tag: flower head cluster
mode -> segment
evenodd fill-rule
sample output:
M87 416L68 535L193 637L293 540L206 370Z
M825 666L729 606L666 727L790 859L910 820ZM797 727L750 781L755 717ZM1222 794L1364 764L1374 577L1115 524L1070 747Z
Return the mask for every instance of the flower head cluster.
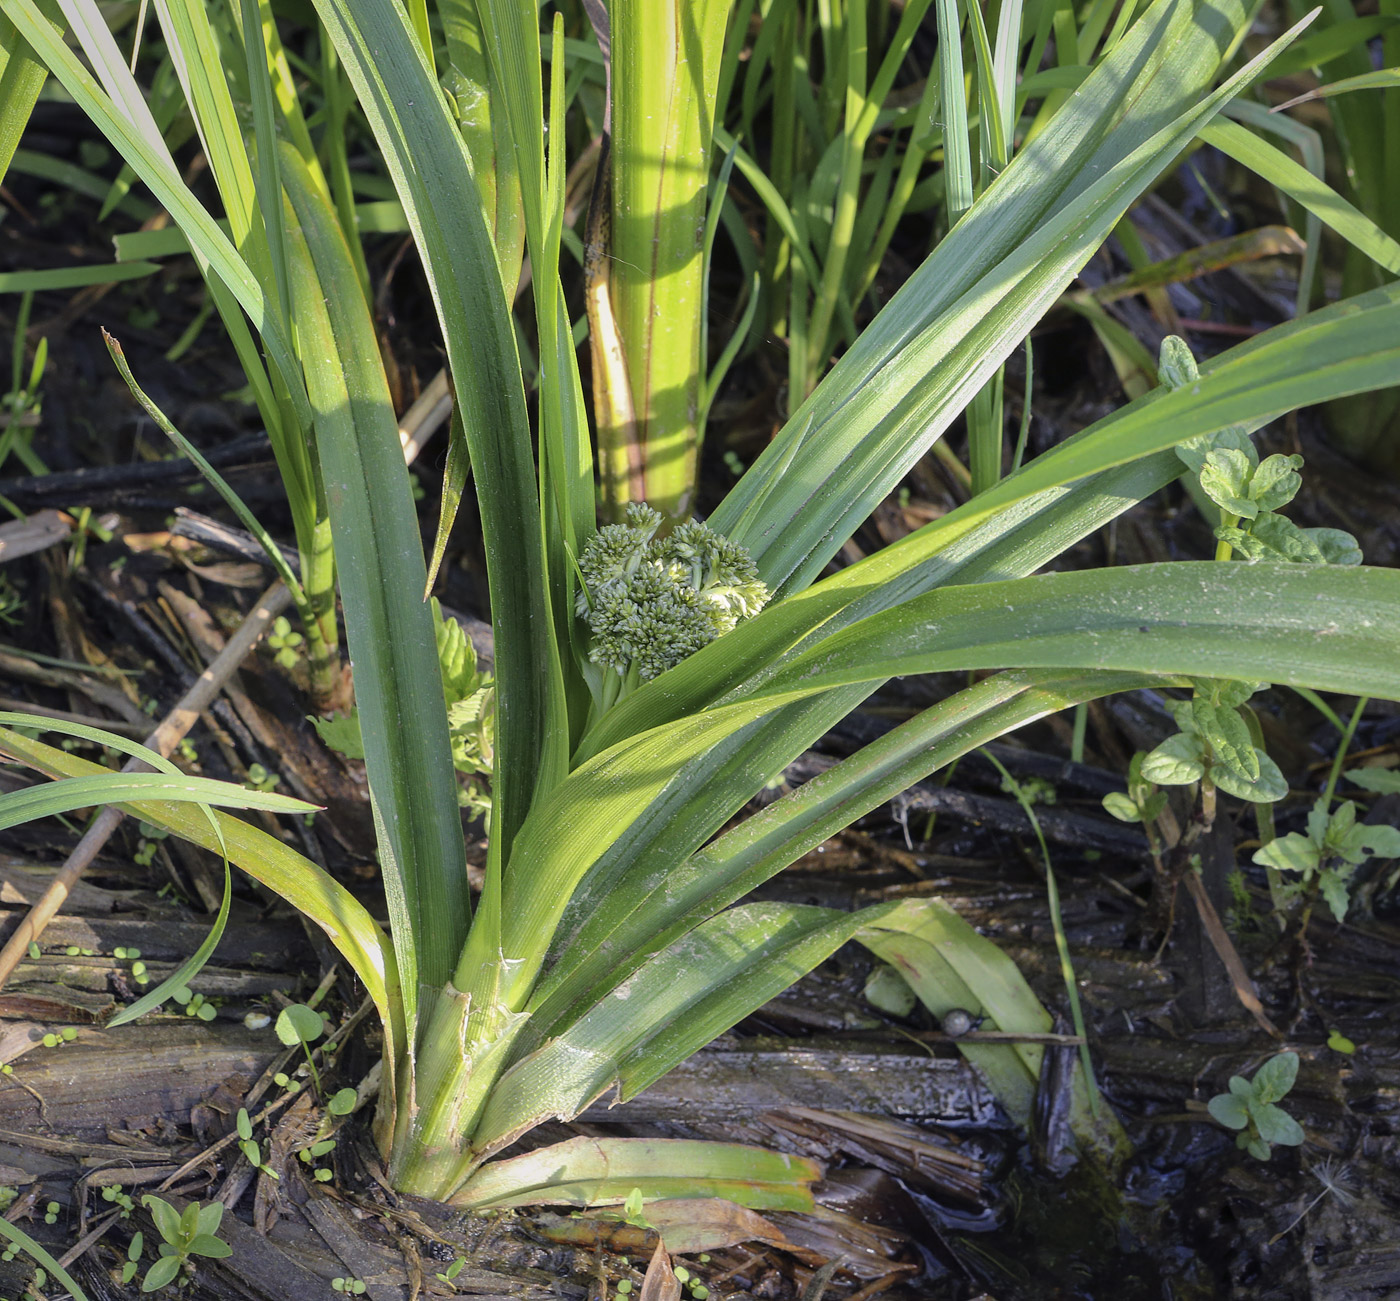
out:
M633 668L642 681L655 677L760 610L770 595L746 549L695 520L681 525L663 539L655 537L662 520L658 512L641 502L627 506L627 523L603 527L587 544L579 561L585 585L577 597L577 611L593 631L590 659L626 677Z

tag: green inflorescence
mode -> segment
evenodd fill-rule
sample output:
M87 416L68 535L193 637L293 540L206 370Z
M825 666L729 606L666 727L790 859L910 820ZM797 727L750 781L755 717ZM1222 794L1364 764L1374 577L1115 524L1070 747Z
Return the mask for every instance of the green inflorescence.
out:
M578 564L585 583L577 597L577 611L593 632L589 660L628 680L649 681L762 609L770 594L747 550L696 520L681 524L665 537L655 536L663 517L643 502L627 507L627 523L602 527L586 546Z

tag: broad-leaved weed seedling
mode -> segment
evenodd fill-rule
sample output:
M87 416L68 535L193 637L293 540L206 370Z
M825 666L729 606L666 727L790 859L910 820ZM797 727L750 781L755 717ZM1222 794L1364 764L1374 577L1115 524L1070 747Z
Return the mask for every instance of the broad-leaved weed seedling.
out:
M1326 796L1317 800L1308 816L1306 834L1294 832L1278 837L1254 853L1253 862L1290 874L1291 879L1284 889L1285 897L1321 895L1336 918L1343 921L1348 908L1350 883L1357 869L1370 858L1400 858L1400 829L1385 824L1373 825L1356 822L1356 804L1348 799L1329 813Z
M285 670L291 671L296 669L305 659L305 638L293 629L289 620L284 616L277 616L266 638L268 648L275 652L274 657L276 663Z
M1227 1128L1240 1131L1236 1140L1236 1146L1263 1161L1270 1158L1272 1145L1299 1146L1305 1141L1304 1131L1291 1116L1276 1104L1292 1089L1298 1072L1299 1060L1297 1053L1286 1052L1277 1055L1262 1065L1249 1081L1238 1075L1229 1079L1229 1091L1212 1097L1207 1105L1211 1116Z
M436 1272L435 1277L442 1282L451 1284L466 1265L466 1258L458 1255L445 1270Z
M245 1158L253 1168L275 1180L280 1179L280 1175L264 1161L260 1145L254 1137L253 1123L245 1107L239 1109L236 1116L236 1127L239 1149Z
M213 1021L217 1015L216 1007L202 995L194 992L185 986L177 986L171 992L171 998L177 1004L183 1007L186 1015L206 1022Z
M223 1259L232 1255L232 1248L217 1236L225 1208L222 1203L215 1201L202 1206L196 1202L188 1203L182 1212L160 1197L147 1193L141 1201L149 1213L161 1240L158 1246L159 1257L146 1273L142 1283L142 1293L154 1292L174 1281L180 1273L193 1274L195 1258Z
M315 1087L319 1094L321 1086L320 1077L309 1047L324 1034L324 1020L319 1012L304 1004L293 1004L280 1011L275 1023L275 1031L280 1041L288 1047L301 1046Z

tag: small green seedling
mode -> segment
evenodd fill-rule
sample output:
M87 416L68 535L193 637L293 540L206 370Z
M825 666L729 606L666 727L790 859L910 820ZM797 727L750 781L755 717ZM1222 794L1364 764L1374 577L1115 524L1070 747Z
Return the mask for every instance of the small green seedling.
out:
M41 1041L43 1046L51 1048L58 1047L76 1040L78 1032L74 1026L64 1027L57 1032L51 1032L44 1034Z
M1356 869L1371 857L1400 858L1400 830L1388 825L1357 824L1355 803L1346 800L1329 814L1326 796L1316 801L1307 821L1307 835L1294 832L1277 838L1254 853L1253 862L1297 875L1299 879L1285 887L1286 894L1297 894L1316 887L1339 922L1345 917L1349 901L1349 886Z
M438 1272L434 1275L438 1280L447 1283L452 1283L461 1272L466 1263L466 1258L462 1256L457 1256L445 1271Z
M1158 786L1185 785L1196 782L1212 792L1216 787L1240 799L1256 803L1273 803L1287 796L1287 783L1278 767L1256 743L1242 708L1261 684L1217 679L1193 679L1194 694L1190 701L1170 702L1168 706L1180 731L1168 738L1143 758L1138 771L1140 779ZM1127 808L1116 803L1109 811L1120 818Z
M320 1013L305 1004L292 1004L282 1010L276 1019L275 1030L280 1041L289 1048L300 1044L305 1055L316 1089L320 1091L320 1077L308 1047L325 1033L324 1021Z
M113 958L118 961L131 961L131 977L140 985L144 986L149 983L149 973L145 962L141 960L141 949L131 946L118 946L113 951Z
M135 1208L135 1202L123 1189L121 1185L108 1185L103 1187L101 1196L103 1200L119 1207L121 1219L128 1219Z
M481 819L489 831L491 792L482 779L488 779L493 771L495 746L496 696L493 674L479 670L476 649L457 620L444 616L436 597L431 602L437 652L448 713L450 743L454 768L465 777L458 794L459 804ZM357 708L331 718L308 717L323 742L347 758L364 759L365 753Z
M1291 1090L1296 1079L1299 1062L1297 1053L1288 1052L1277 1055L1263 1064L1249 1082L1239 1075L1229 1079L1229 1092L1217 1095L1209 1100L1208 1109L1212 1117L1227 1128L1240 1131L1235 1144L1260 1160L1269 1160L1273 1144L1300 1146L1305 1140L1304 1132L1295 1120L1275 1104Z
M333 1138L322 1139L299 1151L298 1156L303 1163L314 1167L313 1176L318 1182L329 1182L333 1177L333 1170L328 1167L314 1165L320 1158L330 1153L335 1148L336 1142Z
M133 861L139 866L148 866L152 863L160 841L164 840L169 835L168 831L156 827L144 821L138 822L139 841L137 849L133 856ZM139 956L138 952L131 956Z
M366 1292L366 1285L362 1280L355 1278L335 1277L331 1283L333 1290L343 1293L359 1295Z
M304 644L304 637L293 629L288 619L284 616L278 616L274 621L273 626L267 636L267 645L275 652L274 659L279 666L289 671L295 669L305 655Z
M226 1258L232 1255L232 1248L217 1236L225 1207L220 1202L212 1202L204 1206L191 1202L180 1213L169 1203L154 1195L146 1195L142 1199L162 1240L158 1248L160 1258L148 1270L142 1284L143 1293L153 1292L173 1281L180 1272L191 1273L193 1268L192 1257Z
M264 1162L259 1144L253 1137L253 1129L251 1120L245 1108L239 1108L236 1119L236 1126L239 1137L239 1149L252 1166L260 1172L274 1179L280 1178L276 1171Z
M44 1215L44 1222L48 1225L53 1225L57 1223L61 1209L60 1204L56 1201L50 1201L46 1203Z
M133 1236L126 1253L128 1259L122 1264L121 1281L123 1285L128 1285L139 1271L140 1261L144 1244L144 1234L138 1230Z
M1299 492L1301 456L1274 454L1261 460L1245 429L1238 425L1187 440L1176 447L1176 454L1195 475L1201 490L1221 511L1221 523L1215 530L1218 546L1216 559L1228 561L1236 550L1247 561L1282 561L1306 564L1359 565L1363 557L1355 538L1345 531L1327 528L1301 528L1277 512ZM1159 377L1168 388L1177 389L1196 383L1200 372L1186 342L1170 335L1163 341L1159 359Z
M1353 1055L1356 1050L1356 1043L1343 1034L1340 1030L1332 1028L1326 1043L1331 1050L1346 1055Z
M1056 804L1058 796L1055 786L1049 779L1037 776L1014 778L1008 774L1001 779L1001 791L1025 800L1031 804L1048 806Z
M204 999L202 995L191 992L187 986L178 986L170 994L174 1001L184 1007L186 1016L195 1016L206 1022L214 1020L217 1014L215 1007Z
M247 769L247 778L244 784L247 788L263 792L272 792L280 783L281 779L279 775L270 771L264 766L258 763L254 763Z

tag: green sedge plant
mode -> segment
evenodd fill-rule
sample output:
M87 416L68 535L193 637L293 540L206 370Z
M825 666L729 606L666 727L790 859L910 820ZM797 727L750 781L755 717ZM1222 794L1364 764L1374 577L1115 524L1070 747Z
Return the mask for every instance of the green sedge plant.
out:
M227 856L322 927L364 983L384 1024L384 1058L375 1128L394 1187L475 1207L705 1194L763 1206L810 1206L811 1164L725 1145L588 1138L506 1160L491 1159L542 1121L636 1094L853 938L896 967L935 1016L961 1008L1001 1030L1043 1035L1052 1022L1008 959L938 900L905 901L855 912L740 900L813 846L940 766L1036 718L1115 691L1259 680L1399 699L1400 574L1361 566L1234 560L1036 574L1064 550L1182 474L1177 445L1400 380L1400 290L1385 286L1266 332L1206 363L1190 385L1158 387L889 548L823 578L840 547L974 399L1139 196L1297 31L1232 72L1229 58L1252 16L1237 0L1155 0L972 202L927 259L807 398L682 554L640 514L598 534L594 457L559 272L564 206L565 39L556 18L546 67L534 0L477 0L493 118L520 186L538 356L539 418L532 430L497 220L483 201L454 101L440 87L426 11L372 0L316 0L317 16L375 137L428 278L457 397L439 539L425 559L381 359L345 225L269 96L251 123L267 222L282 256L267 275L230 240L142 129L141 89L87 28L79 37L96 77L28 0L0 0L0 9L166 208L215 281L245 310L287 392L304 393L329 514L390 919L388 936L341 885L284 843L235 818L134 789L119 796L139 817ZM490 844L479 901L468 890L452 743L427 588L469 473L476 483L496 645ZM822 775L724 830L773 776L885 683L908 673L997 670L920 713ZM1038 1043L959 1045L1018 1121L1029 1119L1042 1057ZM69 786L93 771L84 761L5 729L4 751ZM1081 1078L1074 1124L1085 1148L1111 1153L1123 1138ZM641 629L625 654L615 605L614 579L630 591ZM193 0L169 0L169 41L198 26Z

